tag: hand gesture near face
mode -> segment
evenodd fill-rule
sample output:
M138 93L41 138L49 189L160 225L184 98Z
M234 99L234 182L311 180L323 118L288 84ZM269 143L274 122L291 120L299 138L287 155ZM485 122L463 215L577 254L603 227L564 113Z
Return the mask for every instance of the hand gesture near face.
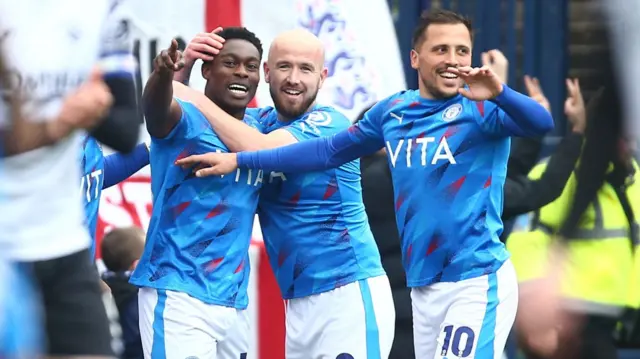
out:
M222 31L223 27L219 27L208 33L199 33L193 38L187 46L184 52L185 67L192 67L197 60L208 61L212 61L222 48L226 40L217 34Z
M482 101L494 98L502 92L503 88L502 82L501 80L490 67L486 66L475 68L465 66L465 67L454 68L452 67L448 68L449 71L457 75L466 83L467 87L465 88L461 88L457 91L463 96L474 101Z

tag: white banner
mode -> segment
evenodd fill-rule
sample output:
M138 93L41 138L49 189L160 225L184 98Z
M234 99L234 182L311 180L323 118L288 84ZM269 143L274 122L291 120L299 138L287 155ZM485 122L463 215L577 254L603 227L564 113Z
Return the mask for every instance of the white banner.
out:
M165 0L129 0L130 16L128 23L131 33L135 40L137 52L141 65L141 82L145 84L152 67L153 58L170 43L171 38L178 37L181 45L186 45L197 32L211 30L220 24L213 23L233 18L241 19L241 25L256 33L261 40L266 54L273 39L278 33L295 28L305 28L319 37L325 45L326 53L325 64L329 71L329 76L319 94L318 102L339 108L347 117L353 119L367 106L387 96L406 88L401 57L392 20L386 0L273 0L266 2L262 0L209 0L210 11L225 12L217 17L206 13L208 1L202 0L191 0L180 2ZM272 105L267 83L262 80L257 93L258 106ZM192 71L191 85L198 89L204 89L199 62Z
M266 2L262 0L242 0L242 8L241 12L243 24L258 35L266 49L278 33L295 28L305 28L319 37L325 45L326 53L325 64L329 71L329 76L319 94L319 103L333 106L340 110L353 121L363 109L381 99L406 88L401 58L394 28L388 5L386 0L273 0ZM263 106L272 104L267 84L262 84L258 90L257 95L258 103Z

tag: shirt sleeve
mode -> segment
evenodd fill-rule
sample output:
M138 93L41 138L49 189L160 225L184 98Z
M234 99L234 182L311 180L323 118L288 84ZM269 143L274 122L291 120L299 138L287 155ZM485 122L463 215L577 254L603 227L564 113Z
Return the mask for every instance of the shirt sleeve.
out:
M245 152L239 152L237 156L238 166L246 168L259 169L270 171L295 172L308 172L335 168L345 163L352 161L372 152L358 143L356 143L350 133L353 126L330 137L320 137L298 142L282 147L257 151Z
M99 60L98 65L105 77L120 77L133 78L138 70L138 64L132 52L133 46L133 40L126 6L125 5L126 1L118 1L114 0L110 2L105 21L101 33Z
M177 140L191 138L193 135L194 130L192 120L190 117L190 113L199 113L199 111L193 104L176 98L172 99L177 102L181 109L181 117L175 126L168 135L162 138L158 138L152 137L152 140L156 143L168 143L172 141Z
M373 152L377 151L385 146L382 123L384 123L384 118L387 114L389 106L389 102L395 98L391 97L380 101L376 104L364 114L363 118L355 124L350 132L349 132L354 142L359 144L363 147L367 148L368 151Z
M144 167L149 164L149 152L145 143L138 145L130 154L114 153L104 158L104 175L103 190L121 182L130 177Z
M543 107L534 100L525 95L521 94L505 85L503 85L503 92L491 101L483 101L475 103L479 113L479 123L484 132L499 136L537 137L545 134L554 129L554 123L550 113Z
M387 108L386 101L382 101L367 112L362 120L332 135L322 131L330 128L330 123L325 117L319 117L310 122L301 121L305 126L289 126L289 131L300 141L297 143L273 149L250 152L241 152L237 155L238 165L241 167L288 172L304 172L328 169L337 167L345 163L375 152L384 146L381 126L383 113L383 109ZM308 129L309 124L315 126ZM306 156L299 156L302 152Z

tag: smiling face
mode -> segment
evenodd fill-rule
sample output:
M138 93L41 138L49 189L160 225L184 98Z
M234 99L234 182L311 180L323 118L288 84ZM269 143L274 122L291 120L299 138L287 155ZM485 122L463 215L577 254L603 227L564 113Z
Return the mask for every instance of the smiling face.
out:
M433 99L449 98L457 95L459 89L465 83L456 75L446 70L450 67L456 67L471 66L472 54L472 38L468 27L462 23L454 24L429 24L424 31L424 40L420 43L415 45L416 48L411 51L411 66L418 71L420 91L421 95Z
M209 98L226 112L232 114L244 110L255 95L260 79L260 54L257 48L249 41L238 39L232 39L226 41L219 54L210 62L203 64L202 69L202 75L207 80L205 88L205 95Z
M270 49L268 61L264 64L265 80L269 83L270 93L275 107L280 117L288 120L295 119L309 110L315 103L317 95L327 75L327 70L324 66L324 53L321 43L313 35L300 32L294 32L275 39Z

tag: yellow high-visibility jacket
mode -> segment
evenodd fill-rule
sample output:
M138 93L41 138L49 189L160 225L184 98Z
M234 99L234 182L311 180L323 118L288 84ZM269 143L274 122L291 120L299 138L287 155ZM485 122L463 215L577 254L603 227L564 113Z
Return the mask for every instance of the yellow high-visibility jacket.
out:
M619 315L624 307L640 308L640 257L637 253L638 242L632 247L629 222L612 185L605 183L598 192L597 197L582 216L577 232L568 245L568 263L563 279L563 293L569 305L582 312L593 314L610 315ZM576 177L572 175L558 199L531 214L530 228L526 231L515 232L510 235L507 241L507 248L511 253L520 282L536 279L544 274L548 252L553 236L559 229L570 209L576 187ZM626 182L626 192L634 213L636 228L640 218L640 174L638 174L638 164L634 162L636 174ZM530 178L538 178L545 170L546 162L534 168L530 174Z

